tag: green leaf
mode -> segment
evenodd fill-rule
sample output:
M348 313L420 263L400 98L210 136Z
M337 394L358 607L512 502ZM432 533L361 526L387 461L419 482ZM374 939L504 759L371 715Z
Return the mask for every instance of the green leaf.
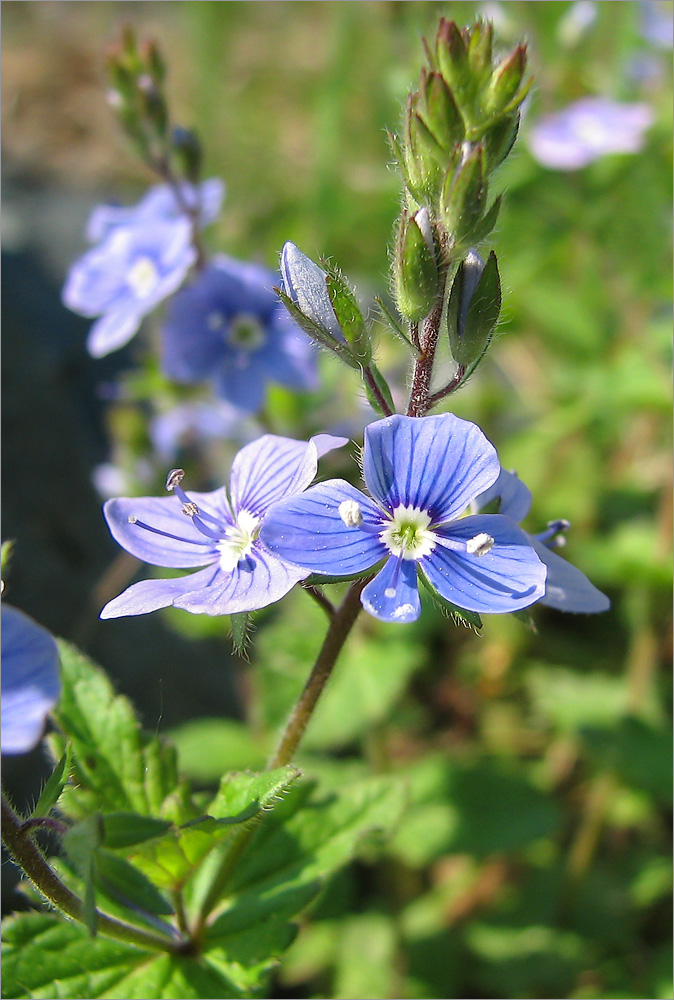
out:
M174 749L159 738L143 733L130 703L125 697L116 694L106 675L86 657L66 642L59 641L63 690L59 703L53 714L59 727L72 744L73 760L73 783L64 787L59 806L68 815L78 818L96 811L103 812L126 811L143 815L159 813L166 798L177 789L178 781ZM63 738L56 736L50 743L62 752Z
M104 837L103 842L106 847L113 849L128 847L161 835L172 825L171 821L126 812L107 813L103 817Z
M320 261L326 268L326 284L331 303L339 324L347 341L351 345L354 355L359 361L366 363L370 360L372 353L371 343L359 305L353 292L341 275L325 261Z
M46 783L31 814L33 818L47 816L58 800L69 778L72 754L70 744L68 744L64 752Z
M67 854L83 881L85 887L83 904L84 908L84 922L92 936L96 934L97 924L95 892L96 862L96 853L102 841L103 831L101 818L97 813L86 818L68 830L63 837L63 845Z
M182 772L194 780L204 783L216 782L227 772L263 767L270 749L252 734L249 727L243 723L232 719L204 718L186 722L169 733L177 748Z
M163 894L134 866L124 859L105 849L99 849L96 854L96 866L99 888L114 899L127 905L131 904L149 914L170 915L174 913L174 909Z
M416 356L420 356L420 352L411 341L397 319L388 307L381 297L375 296L375 301L382 315L387 322L393 333L408 347L413 351Z

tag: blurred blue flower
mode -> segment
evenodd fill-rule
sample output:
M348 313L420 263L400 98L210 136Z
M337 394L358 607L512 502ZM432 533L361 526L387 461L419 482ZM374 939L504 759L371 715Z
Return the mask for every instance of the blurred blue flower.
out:
M253 424L241 410L224 400L183 402L162 413L157 414L151 421L149 431L154 449L161 460L166 461L173 459L181 447L189 446L199 441L233 439L240 443L245 443L257 435L253 429Z
M673 42L673 27L672 4L663 2L659 0L641 0L639 5L641 25L641 31L643 38L659 48L672 48Z
M114 229L121 226L127 227L142 224L151 224L160 218L168 221L185 216L185 208L190 212L198 211L198 219L200 227L205 227L216 219L220 211L224 195L224 183L218 178L210 178L197 187L187 182L181 183L178 187L178 197L174 188L166 184L153 186L137 204L132 206L123 206L111 204L101 204L93 209L87 222L86 235L89 242L100 242Z
M143 317L180 286L198 256L192 242L192 227L188 219L181 217L171 219L160 216L144 219L141 224L113 226L101 242L89 250L72 265L62 293L63 303L73 311L87 317L100 317L92 326L87 339L87 348L94 357L101 357L127 343L137 331Z
M346 443L346 439L318 434L307 443L267 434L240 450L232 464L229 493L224 487L209 493L185 493L181 487L182 470L173 470L167 479L167 489L177 495L160 498L118 498L107 501L103 509L110 531L117 542L131 554L152 565L177 568L206 567L180 578L144 581L134 584L104 607L100 616L106 618L143 614L172 605L194 613L218 615L252 611L276 602L310 572L271 553L259 540L260 527L271 505L284 497L304 490L315 477L319 456Z
M473 612L502 613L516 611L538 600L544 593L545 569L522 531L505 515L461 516L470 502L495 481L500 469L495 449L476 425L448 413L420 418L395 415L373 423L366 428L363 461L364 478L373 500L344 480L331 480L273 505L261 529L262 540L276 555L327 576L353 576L370 571L386 560L361 595L362 604L369 613L384 621L409 622L421 614L417 575L445 602Z
M242 262L221 255L214 258L190 285L181 290L172 301L163 325L162 360L164 374L179 382L196 382L208 379L213 381L216 394L248 413L257 412L263 405L267 382L273 381L297 390L310 390L317 386L316 357L310 341L291 319L273 291L278 279L274 273L254 263Z
M535 159L545 167L562 170L577 170L609 153L636 153L642 148L644 133L653 120L653 112L649 106L642 103L622 104L603 97L588 97L577 101L561 111L543 118L531 128L528 139L530 149Z
M57 702L60 695L59 656L56 642L50 633L21 611L3 603L1 610L1 638L2 660L1 689L1 749L3 754L20 754L31 750L41 739L47 715Z
M583 573L567 561L550 550L563 544L564 540L560 533L571 527L568 521L560 519L549 523L545 532L527 536L531 545L548 570L544 596L537 602L561 611L579 613L597 613L609 610L610 600L592 584ZM532 499L529 489L515 474L502 469L497 480L490 488L475 499L472 508L478 512L494 500L500 500L499 512L517 522L523 520L530 511Z

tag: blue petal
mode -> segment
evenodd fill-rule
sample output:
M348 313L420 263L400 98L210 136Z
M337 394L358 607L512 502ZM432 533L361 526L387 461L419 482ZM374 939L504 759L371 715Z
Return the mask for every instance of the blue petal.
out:
M331 303L326 284L326 273L303 253L292 242L287 242L283 247L280 264L284 287L287 294L297 305L303 314L338 340L344 342L344 336Z
M416 560L400 559L392 555L378 574L364 589L361 596L361 601L366 611L374 617L387 622L404 623L416 620L419 616L421 609L417 578L417 564Z
M192 568L206 565L217 560L219 554L214 541L204 536L193 523L191 518L182 513L182 503L176 495L159 498L114 498L104 503L103 512L112 535L124 549L145 562L159 566L179 568ZM233 524L232 519L224 506L224 490L219 490L209 493L189 493L190 498L204 511L213 515L225 524ZM129 517L134 517L152 527L177 537L173 538L149 530L129 521Z
M481 510L493 500L500 498L499 513L509 517L514 521L518 523L524 519L530 511L532 500L531 492L515 473L501 469L498 479L490 488L476 497L473 505L476 511Z
M3 754L20 754L30 750L40 741L47 715L57 702L60 694L59 659L57 646L51 634L18 609L3 603L1 611L2 636L1 749Z
M164 580L145 580L132 585L116 598L106 604L100 613L100 618L105 619L144 614L170 606L180 597L192 590L199 590L208 585L219 573L219 569L213 565L179 578Z
M576 613L599 613L610 609L610 600L590 582L582 572L566 560L557 555L534 537L528 537L537 554L548 570L544 597L540 598L540 603L561 611Z
M268 512L262 525L260 537L270 550L288 561L325 575L346 576L355 575L370 568L389 554L378 533L369 533L357 527L347 527L339 514L339 504L346 500L354 500L359 504L366 524L383 530L382 513L367 496L343 480L331 480L313 487L301 494L284 500L274 505Z
M93 357L98 358L103 357L125 345L137 332L143 317L143 314L134 303L131 307L127 305L120 309L113 309L105 314L93 324L89 331L86 344L89 354Z
M258 516L263 515L270 505L290 494L300 492L308 486L316 475L319 454L314 440L307 442L271 435L264 435L239 451L233 461L230 482L232 502L235 512L245 510ZM323 454L332 449L346 443L346 439L327 435L319 435Z
M437 529L436 534L451 541L466 541L484 532L494 538L494 545L488 553L481 556L453 550L438 544L430 555L420 560L420 567L430 585L446 600L461 608L480 613L507 613L527 607L542 597L545 591L546 568L533 550L530 539L514 522L502 515L477 515L460 519Z
M211 585L199 590L190 590L173 601L173 605L193 613L202 613L210 615L234 614L260 609L278 601L298 582L309 575L309 571L285 562L266 550L259 541L254 544L251 554L240 561L233 571L226 573L219 571Z
M364 475L368 487L374 498L391 511L400 505L413 506L429 513L434 524L442 523L461 513L476 496L487 489L497 478L500 466L495 449L476 425L449 413L419 418L395 415L370 424L365 430Z

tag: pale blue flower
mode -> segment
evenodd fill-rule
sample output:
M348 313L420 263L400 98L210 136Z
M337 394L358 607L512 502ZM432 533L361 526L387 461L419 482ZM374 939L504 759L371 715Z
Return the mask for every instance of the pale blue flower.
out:
M1 749L3 754L21 754L29 751L40 741L48 714L56 704L60 696L59 657L56 642L50 633L23 612L3 602L1 610L1 636L2 658L1 691Z
M364 587L361 600L368 613L387 622L412 622L420 615L419 574L432 592L451 605L478 613L503 613L518 610L538 600L544 593L545 569L525 535L509 518L501 515L462 516L471 501L495 482L500 468L495 449L476 425L448 413L418 418L395 415L370 424L366 430L362 469L370 497L343 480L331 480L273 505L261 529L262 540L276 555L328 577L357 576L376 571L376 577Z
M185 216L185 208L190 212L198 211L199 226L203 228L215 220L219 215L224 195L224 183L218 178L212 178L205 181L197 187L187 182L181 183L178 187L181 204L174 188L167 184L153 186L136 205L130 206L103 204L96 206L92 211L87 222L86 235L89 242L96 243L104 239L114 228L151 224L160 219L169 221Z
M610 600L593 585L581 571L551 550L564 542L560 533L571 527L568 521L560 519L549 523L545 532L535 535L528 535L529 542L548 569L544 596L537 602L561 611L580 613L598 613L609 610ZM519 522L529 514L532 501L531 493L524 483L513 473L501 469L498 479L490 488L476 498L472 506L477 512L496 499L500 500L499 512Z
M275 382L296 390L311 390L317 387L316 355L311 343L290 317L273 290L278 281L277 275L258 264L238 261L220 254L210 262L191 284L182 289L171 301L162 329L162 369L168 377L179 382L212 381L217 395L248 413L253 413L262 408L268 383Z
M545 117L531 128L528 139L530 149L535 159L545 167L562 170L577 170L608 154L617 153L636 153L642 149L645 132L654 119L652 109L645 103L619 103L603 97L586 97L575 102L563 110Z
M196 614L223 615L256 610L279 600L310 572L270 552L259 538L260 528L271 505L284 497L304 490L315 477L319 457L347 440L322 434L303 442L267 434L240 450L232 464L229 492L223 487L211 492L186 494L181 487L182 470L172 470L167 481L167 489L175 495L159 498L114 498L104 504L104 514L114 539L131 554L154 566L190 569L205 567L179 578L142 581L134 584L104 607L100 616L106 618L143 614L172 605Z

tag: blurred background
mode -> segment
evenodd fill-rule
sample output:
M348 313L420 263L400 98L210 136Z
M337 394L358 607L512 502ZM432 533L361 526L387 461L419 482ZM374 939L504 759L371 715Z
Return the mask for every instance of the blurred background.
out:
M419 624L398 629L363 620L307 735L302 767L330 784L366 770L399 771L410 786L410 809L393 843L336 878L303 927L274 983L273 997L671 997L671 169L671 3L661 2L205 2L13 2L3 4L2 83L3 538L16 540L5 596L57 634L79 643L137 705L145 726L175 735L186 773L206 785L228 769L259 766L305 676L316 645L321 613L296 594L259 616L248 662L232 654L224 623L175 611L100 623L100 606L130 582L137 566L119 555L99 511L112 479L126 495L160 493L169 464L191 468L194 489L221 485L240 441L191 442L170 463L153 452L147 421L176 403L175 391L161 381L152 350L153 323L124 350L94 361L83 348L89 323L63 308L59 292L70 264L85 248L85 218L100 201L135 202L155 180L133 156L106 102L105 51L126 21L158 41L168 62L172 118L200 133L206 156L205 176L223 176L228 190L221 220L205 233L209 248L274 266L287 239L315 258L328 255L354 283L364 304L388 290L388 250L401 195L384 130L399 128L402 107L441 15L467 25L477 15L490 17L504 49L526 37L535 81L515 151L498 174L496 186L507 193L494 239L505 295L499 335L478 374L451 402L452 411L479 424L534 494L527 530L540 532L553 517L572 521L565 553L613 601L610 612L593 618L534 608L531 622L491 615L478 638L428 606ZM586 95L649 105L653 119L638 153L602 155L583 169L565 172L540 165L528 140L541 118ZM307 398L273 388L264 417L276 432L301 438L320 429L345 429L358 440L368 414L352 376L323 357L323 390ZM41 750L4 766L14 796L33 795L47 769ZM383 337L379 365L403 396L406 358ZM326 462L327 475L354 475L348 454Z

